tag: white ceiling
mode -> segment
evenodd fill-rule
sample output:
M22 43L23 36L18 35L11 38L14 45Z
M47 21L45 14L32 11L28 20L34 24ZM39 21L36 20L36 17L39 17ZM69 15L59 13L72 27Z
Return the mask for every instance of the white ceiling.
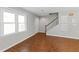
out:
M74 7L70 8L72 7L24 7L22 8L28 11L37 15L38 16L44 16L49 15L49 13L61 12L65 11L64 12L71 10L79 10L79 8L77 6L76 8Z
M51 7L22 7L25 9L39 16L42 16L49 15L49 13L53 13L58 12L60 8L55 7L57 8L53 7L55 8Z

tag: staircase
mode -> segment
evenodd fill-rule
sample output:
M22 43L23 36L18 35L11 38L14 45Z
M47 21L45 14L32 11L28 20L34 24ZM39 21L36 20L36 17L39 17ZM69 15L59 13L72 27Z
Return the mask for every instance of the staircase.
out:
M45 32L47 36L47 32L51 29L58 25L59 23L58 17L58 13L56 13L56 15L54 19L51 19L53 20L46 25L45 26Z

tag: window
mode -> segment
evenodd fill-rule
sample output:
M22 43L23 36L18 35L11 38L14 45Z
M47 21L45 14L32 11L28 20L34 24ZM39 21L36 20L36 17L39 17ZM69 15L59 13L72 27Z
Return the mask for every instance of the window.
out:
M24 16L20 15L18 15L18 24L19 30L18 28L19 32L24 31L25 31L25 20Z
M6 12L4 12L3 15L3 21L4 31L4 35L14 33L15 31L15 14L10 13Z
M0 22L0 28L1 26L0 32L0 36L5 35L11 34L14 33L21 32L26 30L25 21L25 16L17 13L18 14L14 13L8 12L7 11L3 11L1 15L2 16L2 20Z

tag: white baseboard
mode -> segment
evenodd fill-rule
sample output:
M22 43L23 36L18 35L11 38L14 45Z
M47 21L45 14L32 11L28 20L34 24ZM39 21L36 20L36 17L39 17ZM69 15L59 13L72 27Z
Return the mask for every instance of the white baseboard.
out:
M35 35L37 33L35 33L31 35L27 37L26 37L23 39L17 42L16 42L8 47L2 50L0 50L0 52L3 52L14 46L18 44L31 37Z
M47 34L45 35L52 36L61 37L68 38L75 39L79 40L79 37L72 37L70 36L58 35Z

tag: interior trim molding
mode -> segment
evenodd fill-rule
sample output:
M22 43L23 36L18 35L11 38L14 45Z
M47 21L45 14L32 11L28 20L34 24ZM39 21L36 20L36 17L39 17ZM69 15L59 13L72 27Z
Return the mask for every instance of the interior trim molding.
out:
M75 39L79 40L79 37L71 37L69 36L57 35L46 34L47 36L51 36L60 37L66 38Z

